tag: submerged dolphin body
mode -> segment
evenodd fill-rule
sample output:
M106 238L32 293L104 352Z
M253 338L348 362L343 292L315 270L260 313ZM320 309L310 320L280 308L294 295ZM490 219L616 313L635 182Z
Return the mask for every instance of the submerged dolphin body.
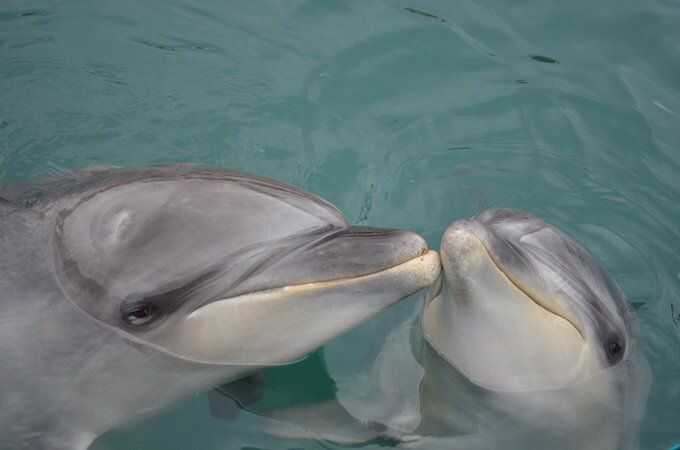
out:
M324 351L329 373L338 389L334 407L327 402L318 407L301 406L262 413L278 419L291 421L318 438L334 440L342 429L342 441L353 442L388 436L402 440L404 446L427 449L463 450L549 448L553 449L616 450L636 448L639 423L644 410L650 379L649 369L641 351L635 319L622 292L587 251L571 238L532 215L512 210L487 210L474 219L457 221L446 230L441 243L442 275L419 313L391 328L367 372L359 373L344 371L348 359L331 346ZM332 435L322 424L337 423Z
M108 170L88 171L4 195L0 208L0 449L85 450L96 436L137 417L154 412L189 393L247 375L258 368L290 363L411 293L430 284L439 274L438 254L428 251L423 239L411 232L351 227L332 205L314 196L274 181L239 174L186 167L170 167L141 170Z

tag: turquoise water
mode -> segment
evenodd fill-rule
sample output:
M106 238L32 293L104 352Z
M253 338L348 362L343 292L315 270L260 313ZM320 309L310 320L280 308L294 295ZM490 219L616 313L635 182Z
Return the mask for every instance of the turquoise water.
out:
M124 166L184 162L202 163L274 177L321 195L337 205L353 223L415 229L435 248L448 223L492 206L525 208L562 227L584 243L604 264L638 308L647 355L655 377L641 434L642 449L666 449L680 442L680 25L680 4L675 1L464 1L246 2L200 1L76 1L4 0L0 6L0 181L9 182L78 167L106 164ZM231 424L210 418L205 395L197 395L163 415L102 437L94 446L95 450L320 448L318 442L281 443L257 433L257 418L246 414ZM312 390L325 391L319 367L309 364L287 374ZM355 352L349 335L331 344L325 351ZM407 312L408 304L389 313Z

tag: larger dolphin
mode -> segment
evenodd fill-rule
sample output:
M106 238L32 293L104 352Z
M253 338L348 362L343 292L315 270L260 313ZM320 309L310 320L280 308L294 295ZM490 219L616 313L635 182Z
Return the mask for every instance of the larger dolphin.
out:
M246 375L258 368L295 361L325 342L431 282L439 275L439 256L427 250L424 240L412 232L351 227L335 207L319 198L274 181L222 171L180 167L139 170L89 170L2 196L0 211L0 449L85 450L97 435L132 419L153 412L191 392Z
M638 427L644 408L650 380L649 370L641 349L635 317L623 293L584 247L555 227L528 213L510 210L488 210L474 218L455 222L445 231L441 243L442 276L419 312L396 326L390 325L385 336L370 335L370 340L385 343L371 360L375 362L364 372L347 371L348 357L342 352L349 342L332 343L324 351L329 374L337 388L337 404L330 400L318 407L305 405L260 413L298 424L309 435L332 440L359 442L387 435L400 440L404 446L433 450L543 449L616 450L636 448ZM336 424L330 431L325 424Z

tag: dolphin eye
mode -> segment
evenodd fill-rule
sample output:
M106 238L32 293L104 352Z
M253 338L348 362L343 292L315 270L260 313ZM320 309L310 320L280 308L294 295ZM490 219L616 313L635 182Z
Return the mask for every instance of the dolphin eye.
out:
M121 305L121 318L126 324L132 327L138 327L149 324L157 316L158 308L153 303L147 302L138 302L130 304L125 304Z
M621 358L623 354L624 349L620 342L616 340L612 340L607 344L606 348L608 360L612 363L618 362Z

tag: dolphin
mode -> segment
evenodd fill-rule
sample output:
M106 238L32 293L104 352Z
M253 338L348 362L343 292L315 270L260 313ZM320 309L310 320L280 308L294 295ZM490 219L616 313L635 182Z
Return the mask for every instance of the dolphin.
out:
M637 322L622 291L588 251L567 234L526 212L504 209L486 210L474 218L453 222L442 236L440 254L443 271L418 310L407 311L407 318L385 323L385 335L359 335L358 340L384 342L375 354L361 357L373 363L363 370L347 370L348 361L343 349L353 344L341 339L324 347L327 376L337 389L335 397L318 406L294 405L274 411L254 411L281 420L289 420L315 438L356 443L392 438L407 448L458 450L550 448L554 449L605 450L635 449L650 382L650 370L642 353ZM327 423L336 423L333 433L327 432Z
M151 414L188 394L246 376L260 368L293 363L326 342L414 292L431 284L440 271L438 254L428 250L424 239L412 232L351 226L337 209L324 200L275 181L243 174L193 167L177 166L133 170L117 169L87 170L0 193L0 401L0 449L83 450L99 435L132 420Z
M424 343L421 362L427 370L421 388L422 410L418 433L431 436L455 433L459 439L445 439L460 448L487 448L491 445L503 445L506 449L537 448L615 450L636 448L640 421L644 411L650 380L650 371L641 349L638 326L630 305L622 291L588 251L568 235L533 215L520 211L497 209L483 212L474 219L454 222L443 234L440 253L443 269L440 292L424 307L420 323ZM469 407L448 414L452 400Z

